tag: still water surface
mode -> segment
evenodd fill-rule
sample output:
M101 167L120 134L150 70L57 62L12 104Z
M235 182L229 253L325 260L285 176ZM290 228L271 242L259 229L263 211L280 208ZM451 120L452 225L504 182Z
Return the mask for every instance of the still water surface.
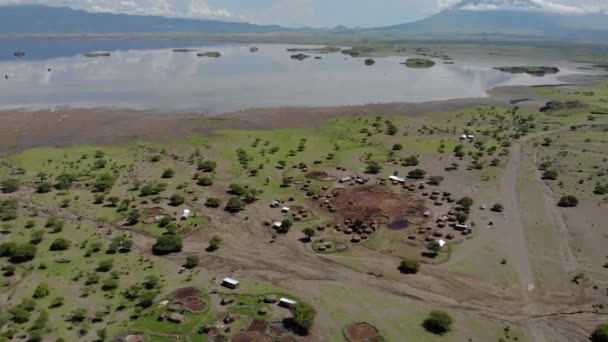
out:
M455 59L456 64L449 65L438 59L435 67L427 69L410 69L401 64L407 57L375 58L375 66L364 66L364 59L347 57L341 53L316 55L303 61L291 59L287 49L293 45L261 44L257 53L250 52L251 45L238 44L194 43L170 41L68 40L0 40L0 109L30 109L68 107L86 108L101 107L177 112L203 112L211 115L250 108L294 106L328 106L394 102L419 102L457 98L484 97L488 89L500 86L554 84L560 83L555 74L537 78L524 74L514 75L492 70L493 66L510 65L507 61L481 62ZM111 51L111 57L88 58L83 55L95 51ZM218 51L223 55L219 58L196 57L197 52ZM172 52L173 48L191 47L195 52ZM570 73L575 69L557 65L562 68L561 76ZM17 50L25 50L26 56L19 58L12 55Z

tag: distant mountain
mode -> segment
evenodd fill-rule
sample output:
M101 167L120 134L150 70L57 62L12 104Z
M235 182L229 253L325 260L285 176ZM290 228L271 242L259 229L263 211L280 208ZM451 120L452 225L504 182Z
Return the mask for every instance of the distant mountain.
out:
M572 8L559 8L562 12L556 11L555 7L544 7L542 2L534 2L530 0L465 0L433 16L416 22L373 29L373 31L381 31L406 32L424 36L465 37L529 37L604 41L608 41L608 15L599 13L589 14L565 11Z
M0 6L0 34L22 34L45 33L75 34L90 33L168 33L181 32L204 33L255 33L286 32L294 30L278 26L263 26L244 23L209 20L185 19L150 16L101 13L94 13L63 7L54 7L38 5L20 5L16 6Z

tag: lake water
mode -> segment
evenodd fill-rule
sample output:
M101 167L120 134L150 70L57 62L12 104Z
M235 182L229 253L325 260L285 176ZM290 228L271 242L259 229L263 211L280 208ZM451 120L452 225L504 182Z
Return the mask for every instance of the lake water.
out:
M393 102L419 102L457 98L484 97L488 89L500 86L558 84L557 75L534 77L524 74L514 75L492 70L494 66L511 65L495 61L482 63L456 59L454 65L443 64L439 59L435 67L427 69L412 69L400 64L405 61L406 57L375 58L375 66L365 66L363 58L352 58L339 53L315 55L303 61L291 59L286 49L296 47L292 45L259 44L259 52L249 52L250 44L193 43L173 41L95 40L0 40L0 109L31 109L68 107L85 108L102 107L149 110L167 112L203 112L211 115L250 108L294 106L327 106ZM111 52L111 57L88 58L83 54L95 51ZM196 57L197 52L218 51L223 55L219 58ZM171 49L189 47L198 51L185 53L173 52ZM557 65L562 68L561 76L574 72L574 68ZM19 59L12 54L19 49L27 54Z

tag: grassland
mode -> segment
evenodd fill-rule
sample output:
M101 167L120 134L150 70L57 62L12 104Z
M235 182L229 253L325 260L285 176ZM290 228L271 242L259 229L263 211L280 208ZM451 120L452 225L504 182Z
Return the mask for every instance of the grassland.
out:
M597 194L597 186L606 184L606 131L608 115L598 114L607 109L608 85L604 83L592 89L535 88L538 93L562 101L580 101L576 108L544 112L532 107L473 107L454 112L441 112L409 117L374 115L331 119L316 128L287 128L264 131L218 130L212 138L196 135L166 144L136 141L120 146L80 146L32 149L0 160L2 232L1 331L4 340L27 339L103 340L137 333L153 341L171 340L202 341L209 337L202 331L219 323L228 315L238 316L230 331L221 333L228 339L247 328L253 320L279 321L292 318L292 311L271 306L268 315L258 313L266 304L259 301L268 294L313 304L318 314L309 339L340 341L343 325L364 320L375 325L388 340L399 340L404 334L417 341L497 340L503 338L526 340L535 323L526 323L529 313L519 311L529 298L519 292L525 260L517 253L532 250L529 260L537 278L535 295L549 302L583 291L586 297L575 305L596 304L604 276L600 259L605 240L600 219L605 197ZM346 223L343 210L330 211L316 195L335 203L341 199L330 191L347 192L351 189L370 189L387 195L382 200L399 196L422 200L432 213L428 219L420 213L409 214L417 219L404 231L390 231L383 222L363 242L335 227ZM165 310L157 305L173 291L186 286L195 286L208 306L201 312L184 311L185 321L178 325L158 318ZM581 218L556 205L562 195L576 194L594 230L583 238L573 238L582 252L572 252L568 241L572 231L582 231ZM421 325L427 312L437 307L447 309L457 321L451 333L441 336L428 333ZM463 234L449 226L438 228L438 219L449 211L467 213L459 218L472 230ZM347 245L347 252L315 253L309 242L321 239ZM403 258L423 261L419 274L403 274L397 269ZM503 239L521 224L526 239L521 247L504 244ZM512 190L521 210L522 222L516 222L513 203L503 203L507 211L489 209L508 199ZM239 278L242 287L232 291L219 287L220 279L227 276ZM446 239L448 244L430 258L428 241ZM541 179L543 163L560 174L555 181ZM589 283L573 285L568 277L583 271ZM167 250L157 249L163 238L181 242ZM393 174L407 178L404 184L392 185L386 180ZM429 192L448 193L453 200L430 199ZM514 151L524 151L516 169L510 165ZM199 257L191 270L181 268L187 257ZM293 209L286 213L269 205L276 200ZM217 304L223 296L234 296L235 304L224 306ZM310 177L311 172L327 175L331 180ZM465 205L457 200L470 196L474 204ZM515 185L503 181L515 171ZM282 222L286 229L272 229L273 222ZM335 180L352 175L353 181L341 183ZM371 217L356 217L365 225ZM366 185L354 182L367 177Z

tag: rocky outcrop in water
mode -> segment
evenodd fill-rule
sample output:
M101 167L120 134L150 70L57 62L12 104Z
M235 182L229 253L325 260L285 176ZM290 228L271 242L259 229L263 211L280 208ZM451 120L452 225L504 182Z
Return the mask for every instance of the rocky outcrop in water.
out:
M293 55L292 54L291 59L294 59L302 61L305 59L309 58L310 56L300 53L300 54Z
M254 53L260 50L258 49L260 48L254 47L252 47L248 50L253 53Z
M543 76L546 74L556 74L560 72L559 68L555 67L533 66L512 66L508 67L497 67L493 69L498 70L507 73L517 74L521 73L525 73L536 76Z
M364 65L371 66L375 64L375 61L372 59L366 59L364 63L366 64Z
M26 53L22 51L16 51L15 53L14 51L14 56L18 57L22 57L25 56Z

